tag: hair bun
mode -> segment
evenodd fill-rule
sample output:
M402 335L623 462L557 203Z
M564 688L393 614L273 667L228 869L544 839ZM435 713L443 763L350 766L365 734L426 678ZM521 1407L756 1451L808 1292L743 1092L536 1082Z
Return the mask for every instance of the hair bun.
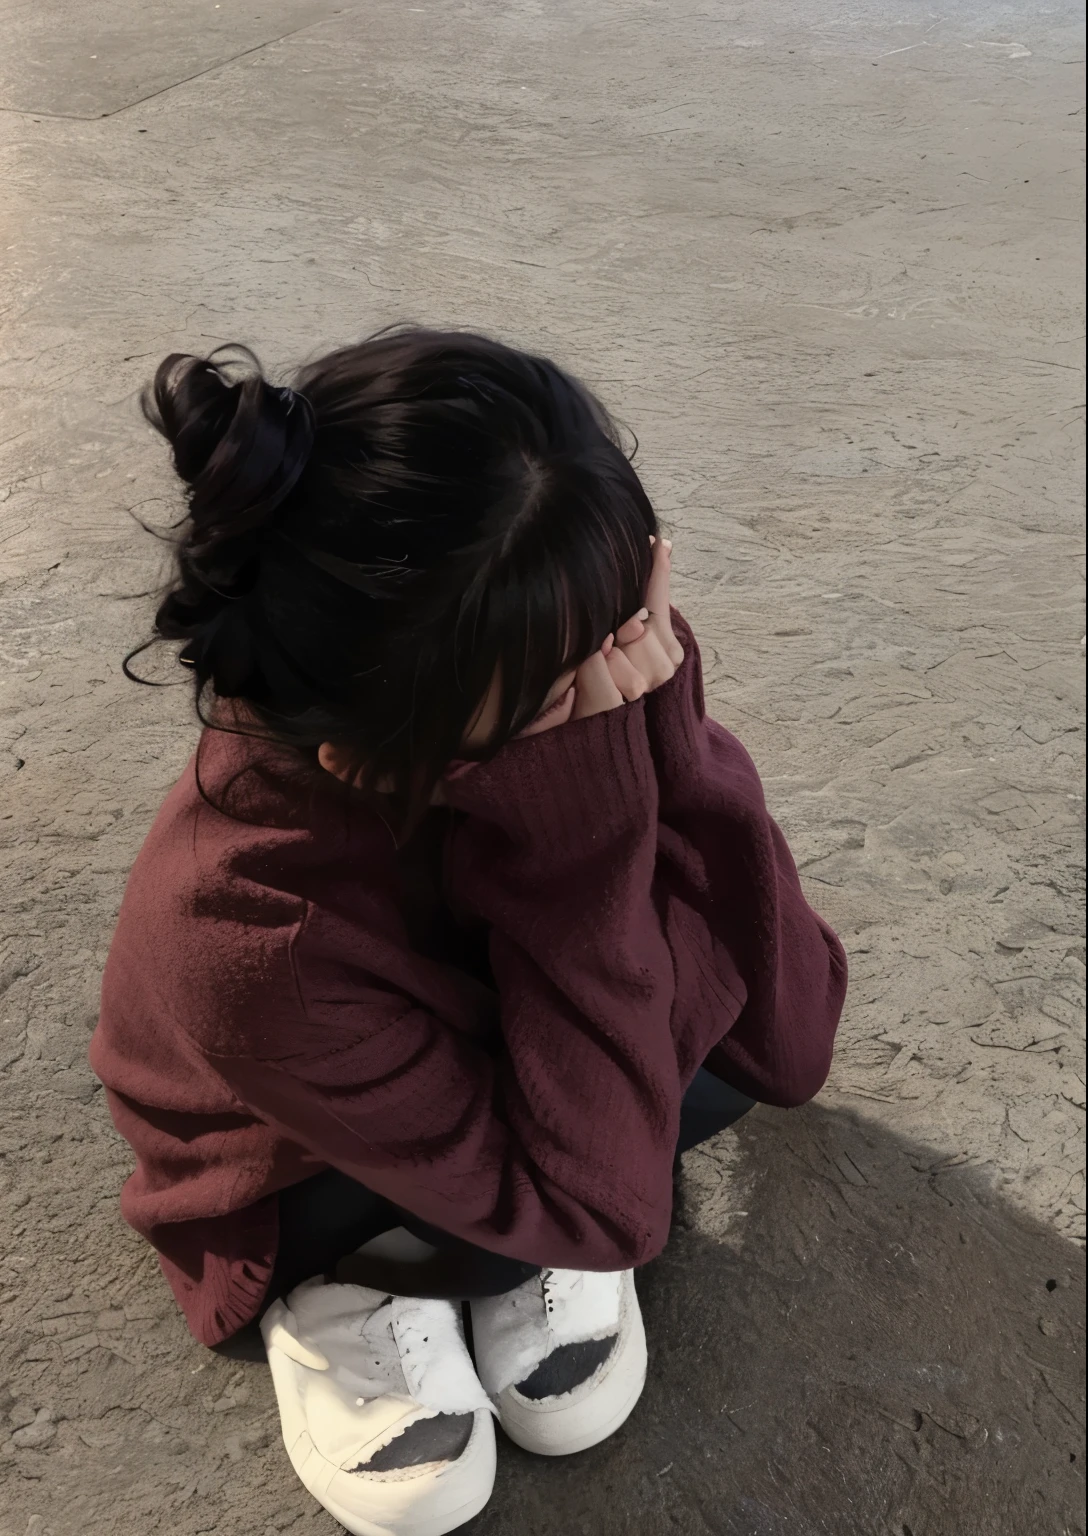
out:
M159 636L185 642L180 658L223 697L259 691L255 676L256 657L251 627L255 617L247 600L259 572L263 533L301 479L314 443L314 417L309 401L294 391L271 385L262 375L257 357L239 346L227 357L172 354L163 361L142 401L145 417L171 444L176 471L187 487L188 513L178 533L176 581L163 597L155 618Z
M293 390L272 386L261 374L259 361L247 348L233 347L229 358L172 354L162 362L143 401L144 415L171 444L176 472L188 486L189 524L182 537L182 560L191 568L234 566L243 550L226 548L240 540L252 545L252 535L259 531L296 486L306 466L314 439L313 413L308 401ZM250 370L237 376L238 360Z

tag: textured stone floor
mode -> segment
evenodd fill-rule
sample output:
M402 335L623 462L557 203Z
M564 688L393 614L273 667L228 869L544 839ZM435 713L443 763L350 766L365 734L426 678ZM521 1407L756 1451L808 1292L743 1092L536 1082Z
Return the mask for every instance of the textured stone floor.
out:
M0 887L0 1536L331 1536L337 1526L298 1486L282 1451L267 1371L207 1356L187 1337L150 1259L115 1212L128 1161L84 1061L100 970L128 865L195 736L184 693L126 684L119 659L145 632L162 552L136 525L175 517L159 449L137 415L135 394L164 353L244 339L279 367L399 317L476 326L548 350L589 379L638 436L641 471L676 541L679 600L702 638L712 707L752 750L814 898L849 945L854 977L831 1085L806 1111L761 1111L686 1165L673 1244L642 1278L653 1365L641 1410L615 1441L569 1464L534 1462L504 1444L495 1498L474 1529L489 1536L1064 1536L1083 1531L1079 1352L1083 1266L1082 247L1082 40L1073 7L694 0L428 0L420 5L309 0L0 0Z

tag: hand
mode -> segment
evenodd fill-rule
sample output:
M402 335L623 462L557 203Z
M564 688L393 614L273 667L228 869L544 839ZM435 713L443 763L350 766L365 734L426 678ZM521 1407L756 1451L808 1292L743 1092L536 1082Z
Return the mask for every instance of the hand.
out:
M538 718L520 734L529 737L569 721L604 712L640 697L671 679L685 655L671 627L669 592L672 542L650 540L655 546L646 606L630 619L575 671L572 678L561 680L561 692Z
M646 596L646 607L637 617L640 622L638 632L628 636L629 624L623 626L616 636L616 644L621 656L612 660L613 677L626 697L639 697L640 693L628 694L621 680L628 675L624 662L645 682L640 692L651 691L669 681L683 661L685 654L671 626L670 581L672 542L667 540L653 541L654 547L653 563Z

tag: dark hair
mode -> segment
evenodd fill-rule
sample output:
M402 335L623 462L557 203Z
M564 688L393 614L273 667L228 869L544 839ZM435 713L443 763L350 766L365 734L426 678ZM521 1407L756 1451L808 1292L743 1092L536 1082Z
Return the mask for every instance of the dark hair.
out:
M364 789L390 783L413 818L461 746L494 677L501 679L501 704L488 755L532 721L559 675L594 652L642 603L649 572L655 514L607 412L585 388L552 363L475 334L397 326L302 368L290 389L273 387L247 349L222 349L208 357L173 354L164 360L143 400L144 415L171 443L175 468L187 487L187 514L178 528L173 575L155 616L156 638L185 642L178 659L192 670L201 720L212 726L229 723L212 700L242 700L246 717L263 733L299 748L313 761L319 744L328 740L351 751Z

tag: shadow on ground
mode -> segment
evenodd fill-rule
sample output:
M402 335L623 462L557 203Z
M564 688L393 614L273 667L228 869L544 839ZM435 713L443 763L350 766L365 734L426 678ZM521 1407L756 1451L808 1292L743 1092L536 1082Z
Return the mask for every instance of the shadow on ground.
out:
M650 1381L635 1420L612 1442L569 1463L544 1463L503 1444L495 1499L465 1536L621 1536L811 1536L1070 1536L1083 1531L1082 1395L1083 1259L1077 1250L1013 1210L963 1167L931 1172L934 1155L842 1114L813 1107L800 1112L759 1111L739 1128L732 1176L744 1215L726 1219L724 1242L706 1236L708 1178L686 1179L674 1238L664 1257L645 1272L641 1289L651 1347Z
M762 1109L686 1160L673 1241L640 1280L651 1350L650 1382L634 1419L610 1443L569 1462L539 1461L502 1442L495 1498L464 1536L971 1536L1078 1536L1082 1531L1082 1397L1083 1257L1077 1249L1012 1208L967 1167L933 1168L934 1154L835 1110L812 1106L790 1113ZM96 1536L100 1534L187 1536L217 1530L235 1536L330 1536L338 1528L297 1483L283 1452L267 1367L224 1361L190 1341L146 1252L111 1213L87 1228L87 1243L131 1252L123 1308L80 1323L70 1309L94 1303L76 1296L15 1330L6 1406L23 1423L48 1398L56 1435L40 1446L3 1447L1 1536Z

